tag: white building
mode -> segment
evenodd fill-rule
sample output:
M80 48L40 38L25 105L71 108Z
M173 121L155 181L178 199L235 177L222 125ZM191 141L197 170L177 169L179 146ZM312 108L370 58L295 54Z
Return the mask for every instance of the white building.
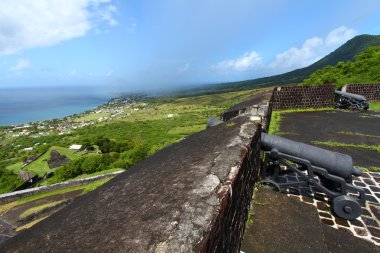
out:
M82 146L83 145L74 144L70 146L69 149L74 150L80 150Z

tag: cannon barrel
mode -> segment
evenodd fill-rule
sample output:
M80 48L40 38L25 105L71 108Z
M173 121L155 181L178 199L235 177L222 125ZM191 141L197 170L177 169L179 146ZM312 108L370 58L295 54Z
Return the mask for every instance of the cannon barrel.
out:
M310 145L294 141L282 137L261 133L261 148L265 151L271 151L272 149L276 149L280 152L288 155L293 156L304 159L309 161L312 165L324 168L331 174L344 178L346 180L351 180L352 175L358 176L362 175L362 171L359 170L353 167L353 162L351 156L344 154L336 152L331 151Z
M364 96L356 94L344 92L342 91L337 91L336 89L335 94L345 97L354 99L358 101L366 101L366 98Z

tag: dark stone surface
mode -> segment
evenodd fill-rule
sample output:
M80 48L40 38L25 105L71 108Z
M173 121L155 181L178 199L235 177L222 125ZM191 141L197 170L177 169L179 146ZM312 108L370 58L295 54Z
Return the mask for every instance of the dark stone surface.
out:
M325 218L332 219L332 216L328 213L323 212L319 212L319 214L320 216Z
M253 205L253 224L248 225L245 232L241 250L247 253L262 252L312 252L318 249L321 252L328 252L322 235L321 224L315 207L290 198L283 194L271 190L266 188L260 188L255 197L255 201L262 204Z
M5 242L0 251L5 252L125 252L191 252L195 251L212 252L234 252L238 251L254 182L259 172L257 166L259 161L258 148L259 132L256 131L257 125L244 118L237 118L233 126L228 126L224 123L193 135L164 149L118 176L99 188L73 201L73 203L39 223Z
M317 202L317 207L319 210L328 211L330 210L329 204L328 206L325 202Z
M329 219L323 219L322 217L321 222L323 223L330 226L334 225L334 221Z
M333 252L335 253L380 252L379 247L365 240L357 238L347 231L343 229L338 230L321 223L315 207L288 197L284 194L278 193L266 188L260 188L256 195L255 201L265 204L254 205L253 214L253 224L247 226L241 250L247 253L260 252L290 252L294 253L315 252L323 253Z
M357 252L364 253L373 253L380 252L380 248L374 244L363 239L357 238L347 231L335 229L326 225L322 225L322 229L328 251L326 252L341 253L359 253Z
M378 221L380 221L380 206L370 205L369 204L370 209L375 216Z
M294 113L283 114L280 129L281 132L286 133L283 136L296 141L318 146L322 148L350 155L353 159L354 165L366 167L380 167L380 153L366 149L361 148L343 147L330 147L323 145L317 145L312 143L312 141L318 141L325 142L329 141L354 144L380 145L380 134L379 130L380 122L380 112L370 111L365 113L340 111L333 111L308 112ZM361 117L365 114L376 116L377 117ZM344 132L350 132L357 135L341 134ZM287 134L288 133L298 133L297 135ZM369 176L364 173L363 177ZM373 137L378 135L378 138Z
M354 220L350 220L350 223L355 226L362 227L364 227L364 224L360 221L356 219Z
M372 236L374 236L380 238L380 229L371 227L368 227L368 229Z
M61 154L57 151L55 150L52 150L50 154L50 158L47 161L49 168L56 168L69 162L70 162L70 160L67 156L63 155L59 155Z
M363 216L362 218L364 222L367 226L376 226L374 227L378 226L376 221L370 218Z
M370 189L374 192L380 192L380 188L378 187L373 186L369 186Z
M335 217L335 221L337 224L342 226L349 227L348 221L340 218L339 217Z
M378 203L378 200L374 197L371 195L366 194L366 201L374 203Z

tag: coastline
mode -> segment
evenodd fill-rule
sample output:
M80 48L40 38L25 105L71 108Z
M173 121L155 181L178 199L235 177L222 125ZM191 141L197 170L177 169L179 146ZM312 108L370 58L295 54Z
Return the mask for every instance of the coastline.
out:
M53 88L51 87L35 89L27 88L16 88L0 89L0 126L8 126L39 122L48 120L59 119L92 110L105 104L113 98L115 94L112 95L98 89L91 89L81 86L83 87L57 87Z

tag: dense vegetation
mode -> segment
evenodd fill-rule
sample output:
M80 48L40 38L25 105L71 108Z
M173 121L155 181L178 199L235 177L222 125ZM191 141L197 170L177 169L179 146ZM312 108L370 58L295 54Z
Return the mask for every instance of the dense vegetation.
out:
M13 172L9 171L4 168L0 168L0 194L8 192L12 190L17 186L22 183L21 179L16 175Z
M355 57L355 61L340 62L335 66L328 66L322 69L318 70L314 73L304 80L303 84L308 85L336 83L339 88L348 83L380 83L380 46L375 47L370 47L364 52L360 54Z

